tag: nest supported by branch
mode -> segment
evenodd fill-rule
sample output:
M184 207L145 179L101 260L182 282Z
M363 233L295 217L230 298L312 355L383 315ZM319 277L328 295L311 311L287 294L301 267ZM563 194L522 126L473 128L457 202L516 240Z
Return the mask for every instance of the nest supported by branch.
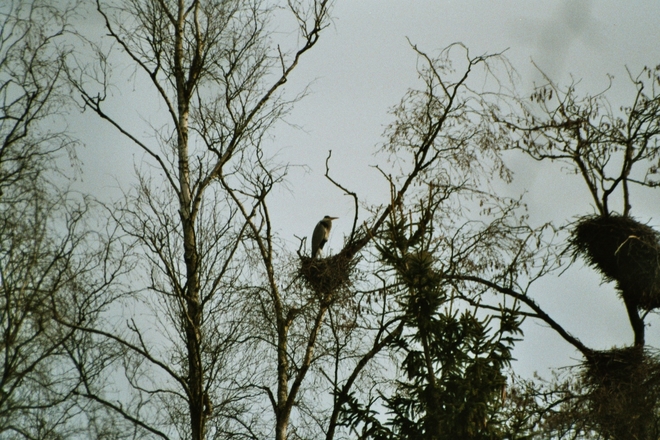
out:
M608 216L585 216L577 222L572 232L571 245L577 254L582 255L588 263L599 270L608 281L616 281L619 290L624 298L643 309L650 310L660 307L660 234L656 230L629 217L612 215Z
M601 427L603 432L608 434L609 438L656 438L655 410L660 399L660 363L656 357L644 351L642 347L628 347L603 351L594 351L583 364L582 377L588 391L587 396L591 416Z
M313 291L320 300L324 302L332 302L342 292L347 290L352 285L351 275L357 263L357 258L350 258L343 253L326 258L311 258L304 256L300 259L301 263L299 269L299 274L308 288Z

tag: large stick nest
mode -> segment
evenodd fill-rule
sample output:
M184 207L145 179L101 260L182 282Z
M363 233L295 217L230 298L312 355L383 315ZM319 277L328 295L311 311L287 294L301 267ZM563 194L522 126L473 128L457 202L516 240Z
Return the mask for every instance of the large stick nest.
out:
M660 364L655 356L648 353L641 347L627 347L603 351L594 351L583 364L582 377L588 391L587 396L592 417L611 438L656 438L656 430L654 422L656 408L660 400ZM655 431L652 436L649 431Z
M645 365L650 358L644 352L643 348L638 346L633 347L615 348L610 350L594 351L590 354L584 363L584 375L587 382L592 385L607 387L619 387L637 384L641 378L639 369L646 369Z
M301 257L301 263L299 269L299 274L304 281L308 288L312 290L318 297L325 301L351 286L351 275L357 263L357 259L349 257L343 253L326 258L310 258L305 256Z
M571 245L577 254L582 255L588 263L599 270L607 281L616 281L622 296L643 309L650 310L660 307L660 234L656 230L629 217L612 215L608 216L585 216L577 222L572 232Z

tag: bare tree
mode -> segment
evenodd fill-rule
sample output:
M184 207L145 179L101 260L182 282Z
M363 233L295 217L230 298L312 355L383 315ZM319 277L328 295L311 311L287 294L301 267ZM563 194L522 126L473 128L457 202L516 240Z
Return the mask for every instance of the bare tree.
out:
M46 123L56 115L65 101L68 91L61 80L63 75L64 60L69 50L63 37L68 28L68 19L72 12L73 5L62 4L62 8L57 8L40 1L10 2L0 8L0 71L2 77L0 83L0 104L2 111L0 115L0 190L38 178L42 171L53 168L49 162L61 152L72 152L72 141L61 131L49 131Z
M570 171L581 176L600 215L605 216L615 212L627 217L631 212L631 188L635 185L655 187L658 182L653 178L658 171L658 157L657 138L660 133L657 117L658 108L657 69L646 68L638 75L629 77L636 90L629 105L616 109L607 97L607 91L582 97L578 94L577 83L562 88L546 77L547 83L538 87L527 101L522 101L519 118L507 120L508 126L520 134L519 149L535 159L559 162L566 165ZM611 205L612 198L621 205L619 210L613 209Z
M126 62L135 67L137 76L154 89L169 119L150 141L130 132L106 106L108 77L98 77L102 92L94 92L95 83L76 81L86 107L108 121L145 153L164 180L143 173L137 187L112 214L138 251L146 274L146 289L140 296L140 313L155 320L129 319L125 328L84 328L87 332L114 342L126 355L107 366L109 372L123 370L127 382L122 392L129 397L118 402L105 390L90 383L84 395L132 423L137 430L161 438L180 437L198 439L228 435L263 437L263 423L247 419L246 399L256 391L247 384L255 372L255 357L250 356L254 335L246 329L247 310L256 304L245 299L254 293L246 248L251 248L250 212L244 219L226 185L248 188L246 182L262 177L251 169L266 166L268 159L261 146L265 132L287 112L290 102L283 98L281 90L303 55L314 46L328 22L328 1L289 2L287 7L298 30L299 46L291 52L270 45L269 21L276 10L262 1L134 1L113 3L98 1L96 6L105 23L106 30ZM263 184L266 191L279 178L275 170Z
M85 422L80 418L75 396L79 381L69 354L71 350L83 350L87 347L84 336L59 322L62 317L73 323L93 322L105 303L107 288L114 278L121 260L107 261L113 244L88 231L89 201L68 191L64 159L75 156L74 142L61 128L61 116L68 103L69 90L64 79L64 60L68 52L64 37L75 5L63 3L55 7L46 2L27 1L4 4L0 8L0 325L0 435L9 438L56 438L71 437L84 430Z
M547 323L584 356L584 361L571 377L538 387L525 385L544 414L538 420L554 435L568 436L591 435L607 438L657 438L660 395L657 385L660 363L645 342L645 318L660 305L658 259L660 252L660 232L632 217L633 201L640 189L657 187L656 175L660 158L660 97L658 93L658 67L644 68L638 76L629 75L635 91L629 105L618 107L608 100L607 90L599 94L580 96L575 83L563 89L546 77L547 82L536 89L529 99L518 99L518 114L500 118L517 138L516 149L539 161L558 162L569 172L581 176L597 213L585 213L576 221L564 228L569 233L561 251L555 251L556 257L571 256L568 265L580 257L601 274L605 283L613 282L623 302L634 336L630 346L601 351L588 347L565 329L570 323L560 324L550 316L522 289L497 286L501 292L518 299L533 310L530 315Z

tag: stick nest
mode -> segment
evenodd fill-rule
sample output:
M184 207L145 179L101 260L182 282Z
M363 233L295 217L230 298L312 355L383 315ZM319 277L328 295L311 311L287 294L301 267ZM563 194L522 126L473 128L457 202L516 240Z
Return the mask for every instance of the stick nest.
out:
M655 409L660 399L660 364L655 356L648 353L641 347L628 347L603 351L594 351L583 364L582 378L586 386L590 412L593 418L611 438L655 438L655 434L650 437L649 430L655 431L654 423L649 423L655 416ZM629 437L634 432L635 436Z
M600 386L608 386L612 385L617 387L631 385L639 382L640 377L638 369L643 368L647 357L641 347L634 346L632 347L616 348L609 350L599 351L595 351L590 354L584 364L585 372L585 378L589 384Z
M342 253L330 257L321 259L317 258L301 257L300 261L299 274L308 288L312 290L316 295L325 300L330 297L350 287L352 283L351 276L356 265L358 259L348 257Z
M660 307L660 234L656 230L629 217L612 215L608 216L587 216L579 220L573 229L570 243L576 253L584 257L589 264L599 270L607 281L615 281L622 296L642 309L651 310Z

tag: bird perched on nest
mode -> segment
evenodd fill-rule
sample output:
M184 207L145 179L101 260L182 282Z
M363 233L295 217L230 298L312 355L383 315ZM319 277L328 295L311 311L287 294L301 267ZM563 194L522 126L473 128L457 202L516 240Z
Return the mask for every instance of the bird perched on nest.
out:
M312 257L317 258L320 256L322 248L328 240L330 232L332 225L332 220L338 219L338 217L332 217L326 215L322 220L318 222L313 232L311 244L312 248Z

